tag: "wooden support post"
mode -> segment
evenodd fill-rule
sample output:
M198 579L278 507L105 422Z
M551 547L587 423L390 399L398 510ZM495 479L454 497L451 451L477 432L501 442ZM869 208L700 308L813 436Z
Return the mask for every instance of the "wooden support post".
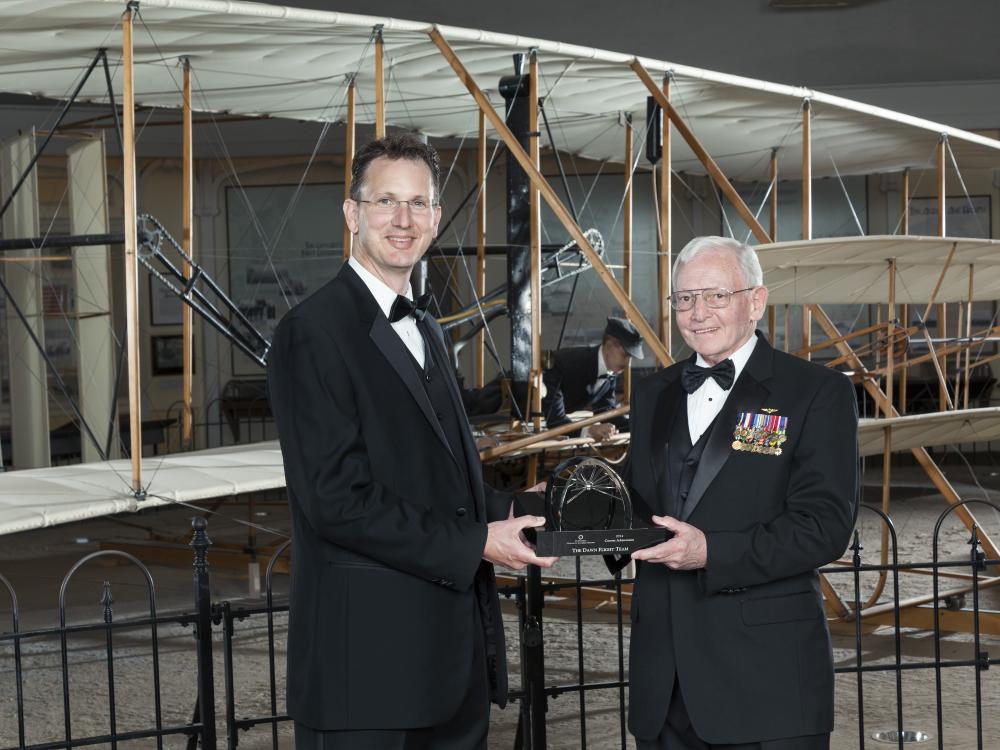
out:
M193 258L193 143L190 62L186 57L183 62L183 88L182 109L183 153L182 180L182 248L189 257ZM193 447L193 378L194 360L193 337L193 310L188 304L182 304L182 335L183 359L182 392L183 396L182 441L185 448ZM184 260L183 271L185 278L190 279L193 272L191 264Z
M384 138L386 133L385 110L384 52L382 26L378 25L375 30L375 113L376 117L375 128L375 139Z
M946 354L943 354L936 359L939 375L939 410L943 411L954 407L947 386L947 380L948 358ZM937 306L937 330L939 338L943 339L947 337L947 308L945 303L939 303Z
M909 184L910 170L908 168L903 170L901 177L900 204L900 233L903 235L909 235L909 216L908 212L909 200Z
M478 121L477 177L476 226L477 255L476 272L476 286L475 293L478 301L485 295L486 273L486 180L487 158L486 120L484 114L480 111ZM475 380L477 388L482 388L485 383L485 336L486 332L485 327L476 335L475 348Z
M542 361L541 352L541 218L540 212L541 204L537 183L533 180L529 195L530 207L530 284L531 324L531 398L530 407L535 433L540 432L542 423L541 410ZM529 54L529 74L528 99L529 159L536 173L540 173L540 157L538 119L538 73L537 50L531 50ZM530 477L532 485L537 477Z
M811 189L812 175L811 142L811 108L809 99L804 99L802 106L802 183L801 187L802 197L802 240L812 240L812 193ZM802 305L802 329L803 347L807 348L811 346L811 334L812 324L810 306ZM806 353L806 359L811 359L811 354Z
M772 151L770 162L769 175L771 186L769 202L769 230L772 242L777 242L778 198L778 174L777 151L775 147Z
M634 155L633 132L631 118L627 116L625 126L624 174L625 188L623 207L623 288L630 299L632 295L632 251L633 229L633 192L632 188ZM627 367L624 373L624 403L630 403L631 387L631 368ZM669 338L665 343L669 351Z
M968 409L969 405L970 371L971 344L974 291L974 264L969 264L969 282L968 301L966 305L965 346L964 380L963 401L963 408Z
M677 131L709 173L719 188L734 207L741 218L761 243L771 242L771 238L758 221L756 217L703 146L667 99L638 59L633 59L629 64L646 86L648 91L657 101ZM665 117L663 130L667 131L667 122Z
M122 129L123 145L123 182L124 192L123 215L126 300L126 342L128 366L128 392L130 427L131 488L136 494L142 492L141 460L142 448L141 423L138 295L137 216L137 201L135 139L135 124L133 38L133 9L130 5L122 15L123 61Z
M900 375L900 383L898 399L898 410L900 414L905 415L906 413L908 377L908 367L909 351L907 346L904 350L902 357L902 367ZM905 332L909 330L909 305L904 303L901 307L901 326Z
M356 99L356 82L353 74L348 84L346 106L344 165L344 201L350 199L351 195L353 160L355 151L356 121L355 103ZM343 229L343 259L345 263L351 256L353 238L350 230L345 221Z
M602 281L636 327L661 364L670 364L672 360L654 331L626 294L592 246L544 176L531 162L529 157L490 102L441 34L435 26L428 34L474 99L510 152L525 171L553 213L576 243Z
M783 350L787 353L790 349L790 305L786 303L784 306L784 323L783 346Z
M946 155L947 135L941 134L936 149L936 157L937 173L936 178L938 218L938 237L945 237L947 232L946 219ZM938 307L938 336L943 338L947 337L946 305L942 302ZM943 411L949 406L950 398L947 391L946 377L939 384L939 409ZM948 363L947 356L941 356L940 361L940 369L947 375Z
M659 190L660 233L659 237L658 270L658 326L661 340L666 350L672 354L672 309L668 302L672 291L672 152L671 130L670 121L664 109L661 130L661 154L659 174L660 181ZM669 101L671 79L669 75L664 77L662 85L663 98Z
M774 305L768 305L767 310L768 339L772 346L775 346L776 342L776 309Z

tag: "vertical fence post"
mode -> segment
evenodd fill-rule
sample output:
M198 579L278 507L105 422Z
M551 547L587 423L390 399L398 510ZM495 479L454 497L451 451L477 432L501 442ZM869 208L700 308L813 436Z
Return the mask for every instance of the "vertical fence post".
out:
M212 636L212 609L207 554L211 541L207 534L207 520L200 516L193 519L192 526L194 530L191 545L195 552L194 573L196 614L196 624L198 683L198 709L201 726L202 750L216 750L214 678Z
M522 639L522 667L525 679L525 701L527 702L529 722L524 728L525 736L531 740L524 744L525 750L545 750L547 744L545 719L547 700L545 695L544 654L542 620L542 612L544 595L541 582L541 569L530 564L527 569L523 628Z

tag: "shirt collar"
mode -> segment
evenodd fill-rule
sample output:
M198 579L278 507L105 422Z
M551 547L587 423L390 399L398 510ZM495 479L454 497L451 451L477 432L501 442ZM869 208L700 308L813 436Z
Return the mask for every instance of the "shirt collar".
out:
M728 357L732 360L734 367L734 383L739 377L741 373L748 361L757 343L757 336L755 331L746 342ZM702 367L710 367L711 365L698 353L696 360L696 364Z
M603 356L603 345L598 345L597 350L597 377L599 378L611 376L613 374L609 370Z
M352 255L348 260L349 265L355 271L371 292L383 314L388 318L392 306L398 294L367 269ZM408 299L413 299L411 286L408 282L404 295Z

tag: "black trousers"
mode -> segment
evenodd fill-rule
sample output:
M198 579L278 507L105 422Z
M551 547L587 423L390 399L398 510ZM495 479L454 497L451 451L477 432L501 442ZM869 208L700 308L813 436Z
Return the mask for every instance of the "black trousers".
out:
M484 641L479 613L476 611L474 633L473 667L465 697L456 714L446 722L436 726L410 729L328 730L317 730L295 721L295 750L487 750L487 734L489 726L490 704Z
M706 743L696 733L691 723L681 692L679 682L675 679L670 703L664 725L656 739L652 740L635 739L637 750L829 750L830 736L826 734L784 738L770 741L720 745Z

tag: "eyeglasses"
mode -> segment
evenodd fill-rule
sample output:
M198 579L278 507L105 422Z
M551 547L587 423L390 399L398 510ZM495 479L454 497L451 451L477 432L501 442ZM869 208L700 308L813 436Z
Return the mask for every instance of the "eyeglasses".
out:
M706 306L710 308L719 309L728 307L734 294L750 291L758 287L749 287L741 290L731 291L724 288L706 288L702 289L678 291L671 293L670 300L672 308L677 311L688 311L694 308L697 296L701 296Z
M356 203L363 203L371 205L373 211L382 214L394 214L401 204L406 204L410 212L416 214L424 214L437 205L424 199L420 198L409 200L398 200L387 196L383 196L372 200L357 200Z

